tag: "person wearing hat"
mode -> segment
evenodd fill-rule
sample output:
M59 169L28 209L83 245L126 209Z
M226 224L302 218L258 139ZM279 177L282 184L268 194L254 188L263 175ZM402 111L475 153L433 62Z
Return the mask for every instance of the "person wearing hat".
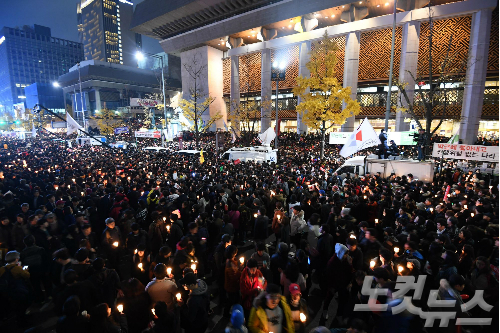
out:
M31 303L31 289L29 284L30 274L28 270L24 270L20 265L20 253L16 251L9 251L5 256L6 265L1 267L0 268L0 280L7 282L5 289L0 289L0 299L2 299L2 303L9 305L9 310L12 310L18 314L18 316L23 316L26 310ZM12 278L7 277L6 274L11 275Z
M230 322L226 327L224 333L248 333L248 328L244 326L245 321L244 312L242 307L240 304L236 304L232 306L231 311L231 317Z
M299 285L294 283L289 285L289 296L287 297L287 301L291 311L292 319L294 323L295 333L305 333L305 329L307 324L307 320L309 317L308 309L306 301L302 298L301 289ZM301 314L306 317L301 319Z
M196 333L205 332L208 326L208 315L210 308L210 301L208 291L208 287L205 281L196 278L195 274L190 272L190 273L185 274L184 278L180 279L179 283L187 288L189 292L188 300L183 304L183 300L177 301L181 304L181 315L184 320L184 325L185 333Z
M282 333L295 333L294 324L290 308L285 297L281 295L281 287L275 284L269 284L264 292L263 292L254 300L248 321L248 328L251 333L273 332Z

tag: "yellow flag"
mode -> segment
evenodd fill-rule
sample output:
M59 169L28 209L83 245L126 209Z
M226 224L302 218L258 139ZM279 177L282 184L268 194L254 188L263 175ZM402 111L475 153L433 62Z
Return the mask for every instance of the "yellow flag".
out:
M203 164L204 163L203 148L200 153L200 164Z

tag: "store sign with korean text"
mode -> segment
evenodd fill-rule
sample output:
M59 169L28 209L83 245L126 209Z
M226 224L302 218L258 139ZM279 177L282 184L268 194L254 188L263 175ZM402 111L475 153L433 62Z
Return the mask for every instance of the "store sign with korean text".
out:
M498 146L467 145L461 144L434 143L432 154L433 157L439 157L463 160L469 160L489 162L498 162L499 150Z

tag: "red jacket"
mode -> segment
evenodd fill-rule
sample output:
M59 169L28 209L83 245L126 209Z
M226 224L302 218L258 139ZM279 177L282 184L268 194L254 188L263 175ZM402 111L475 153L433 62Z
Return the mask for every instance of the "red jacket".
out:
M264 289L267 283L265 281L263 286L261 282L263 276L260 270L258 268L254 276L250 277L249 272L249 268L245 267L241 274L240 279L240 290L242 297L242 301L244 309L249 310L252 306L253 300L259 293L259 288L260 290Z

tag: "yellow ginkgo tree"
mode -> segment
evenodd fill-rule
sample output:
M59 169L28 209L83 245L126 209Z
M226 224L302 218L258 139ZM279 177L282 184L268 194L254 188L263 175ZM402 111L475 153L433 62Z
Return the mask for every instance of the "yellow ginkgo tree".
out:
M297 84L293 89L294 95L301 98L301 102L295 109L301 114L302 120L309 128L320 131L322 138L320 159L324 157L325 134L332 126L343 124L347 118L357 115L361 112L360 104L355 100L351 99L351 87L343 87L336 77L335 69L338 60L336 55L338 47L335 41L331 40L325 32L322 39L313 43L310 53L310 61L305 65L310 73L310 77L300 76L296 79Z

